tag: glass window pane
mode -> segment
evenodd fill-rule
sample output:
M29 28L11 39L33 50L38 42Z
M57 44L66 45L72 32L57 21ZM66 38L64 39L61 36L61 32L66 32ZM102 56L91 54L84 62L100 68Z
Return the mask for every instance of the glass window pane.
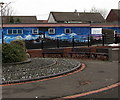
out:
M17 30L13 30L13 34L17 34Z
M65 33L71 33L71 29L65 29Z
M38 29L33 29L32 34L38 34Z
M54 28L50 28L49 30L48 28L48 33L51 34L55 34L55 29Z
M23 32L23 30L18 29L18 34L22 34Z
M12 34L12 29L8 29L8 34Z

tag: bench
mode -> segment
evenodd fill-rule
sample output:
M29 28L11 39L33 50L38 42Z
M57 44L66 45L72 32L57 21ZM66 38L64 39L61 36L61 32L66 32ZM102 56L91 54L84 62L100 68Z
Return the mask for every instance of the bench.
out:
M59 56L63 57L64 51L64 49L43 49L42 54L43 57L45 57L45 54L57 55L61 55Z
M73 54L76 54L86 56L89 58L91 53L91 49L89 48L72 48L71 52L69 52L71 58Z
M109 49L107 48L96 48L96 52L91 54L96 58L98 58L98 56L102 57L106 57L108 60L109 54Z

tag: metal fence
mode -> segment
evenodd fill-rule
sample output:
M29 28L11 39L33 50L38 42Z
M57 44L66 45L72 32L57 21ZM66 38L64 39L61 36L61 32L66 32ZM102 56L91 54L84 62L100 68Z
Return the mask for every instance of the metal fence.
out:
M90 34L92 35L81 35L80 37L76 37L74 36L70 38L66 39L61 38L59 37L52 39L44 37L45 38L41 38L38 40L27 40L25 41L26 45L26 48L29 49L40 49L49 48L53 48L68 47L74 47L72 48L80 46L86 46L91 47L89 46L97 45L104 46L109 44L116 43L114 44L120 43L120 34L110 35L103 34L101 35L94 35Z

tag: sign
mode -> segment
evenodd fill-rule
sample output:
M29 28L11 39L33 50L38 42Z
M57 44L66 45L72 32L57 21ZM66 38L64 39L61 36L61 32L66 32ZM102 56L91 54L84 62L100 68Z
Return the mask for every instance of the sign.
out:
M92 28L91 30L91 34L102 34L102 28Z

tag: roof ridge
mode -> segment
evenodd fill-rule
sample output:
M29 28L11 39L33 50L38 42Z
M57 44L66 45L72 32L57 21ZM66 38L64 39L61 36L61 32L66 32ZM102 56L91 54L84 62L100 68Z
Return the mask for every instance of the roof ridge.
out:
M98 12L49 12L52 13L89 13L93 14L96 13L100 13Z
M1 16L4 17L37 17L35 16L20 16L14 15L16 16Z

